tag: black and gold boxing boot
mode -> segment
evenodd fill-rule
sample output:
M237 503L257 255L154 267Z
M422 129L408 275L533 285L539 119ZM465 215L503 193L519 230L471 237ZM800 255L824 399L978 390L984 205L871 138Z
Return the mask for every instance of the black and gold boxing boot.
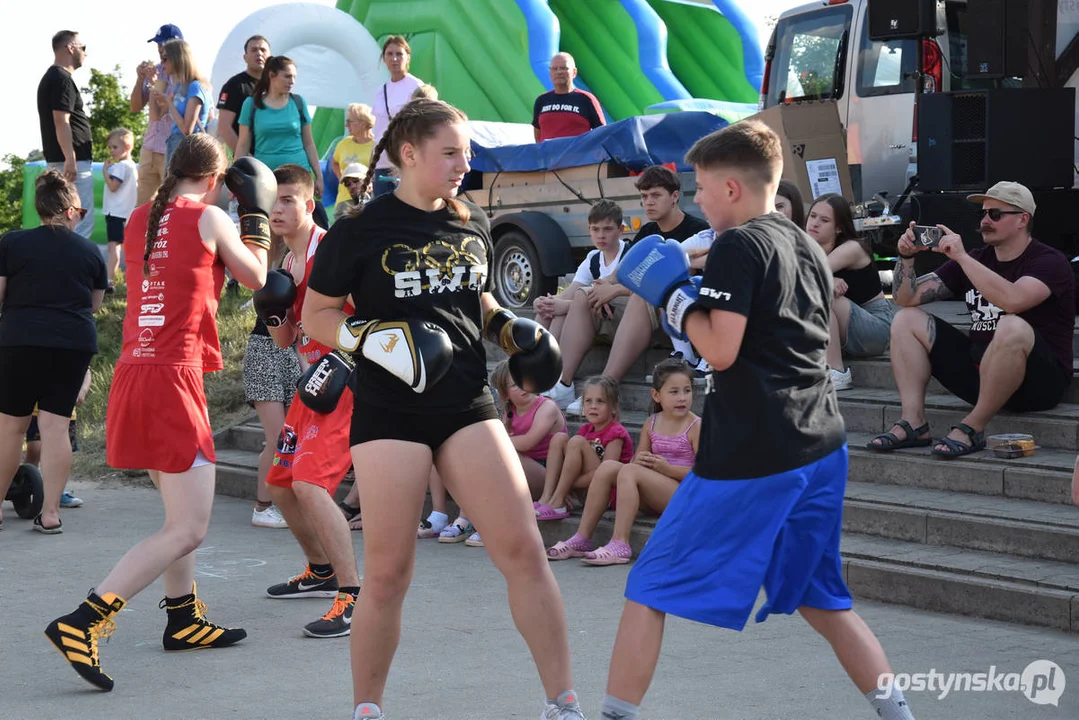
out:
M176 598L164 598L158 606L167 610L168 622L163 635L163 646L166 651L176 651L225 647L236 643L245 638L247 634L245 630L238 628L227 628L215 624L205 619L206 605L196 596L196 589L193 585L192 593Z
M99 596L93 590L74 612L51 621L45 630L46 636L82 678L101 690L112 691L114 680L100 669L98 644L100 639L107 639L116 628L112 618L125 606L125 600L112 593Z

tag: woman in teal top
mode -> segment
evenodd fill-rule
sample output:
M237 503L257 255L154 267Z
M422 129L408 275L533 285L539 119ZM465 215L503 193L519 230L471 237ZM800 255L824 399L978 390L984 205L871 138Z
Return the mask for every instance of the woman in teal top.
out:
M310 124L311 120L303 98L290 92L297 78L294 62L284 56L275 56L268 59L252 95L244 101L239 117L239 128L236 156L252 155L272 169L288 163L298 164L314 174L316 200L323 192L323 176Z
M190 45L182 39L172 39L163 45L163 67L166 73L175 83L175 89L171 97L157 89L151 89L151 99L167 112L172 120L172 130L166 141L165 162L166 168L174 151L184 136L205 131L213 103L211 84L202 77L194 60Z

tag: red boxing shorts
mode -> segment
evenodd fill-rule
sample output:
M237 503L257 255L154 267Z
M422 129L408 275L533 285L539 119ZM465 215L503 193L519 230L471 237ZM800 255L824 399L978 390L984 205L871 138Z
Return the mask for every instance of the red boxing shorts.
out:
M115 468L156 470L168 473L181 473L191 468L199 451L211 462L215 462L213 436L205 398L202 368L172 365L136 365L120 363L116 367L110 389L106 420L106 451L108 464Z
M272 464L266 479L269 485L288 488L296 481L306 482L325 488L332 497L352 464L349 437L354 401L352 389L345 389L333 413L326 414L317 413L309 408L295 395L284 422Z

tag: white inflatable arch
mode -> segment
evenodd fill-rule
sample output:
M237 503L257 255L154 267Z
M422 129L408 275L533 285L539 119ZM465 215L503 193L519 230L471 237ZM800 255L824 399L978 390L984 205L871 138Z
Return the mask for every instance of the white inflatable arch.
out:
M265 8L252 13L233 28L219 51L214 63L211 80L216 94L231 76L246 69L242 56L245 39L253 35L263 35L269 40L273 54L289 56L297 65L297 79L294 92L303 96L307 104L320 107L345 108L351 102L371 103L381 85L389 79L388 71L380 61L380 47L365 27L349 14L332 7L307 3L288 3Z

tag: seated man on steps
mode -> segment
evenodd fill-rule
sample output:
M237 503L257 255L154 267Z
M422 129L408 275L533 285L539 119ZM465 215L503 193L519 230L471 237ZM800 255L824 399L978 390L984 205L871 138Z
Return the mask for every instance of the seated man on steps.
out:
M980 231L987 245L967 252L960 237L941 225L944 235L934 250L950 258L935 272L916 278L914 274L915 254L930 249L916 242L912 228L907 230L898 243L899 258L894 271L893 290L895 303L901 307L891 326L891 363L901 401L901 417L890 431L868 443L869 450L882 451L933 444L925 414L925 390L931 376L974 408L932 447L933 454L956 458L985 448L984 429L1000 409L1019 412L1048 410L1059 403L1070 383L1073 370L1074 278L1065 255L1031 237L1031 225L1036 206L1029 189L1015 182L999 182L983 194L968 196L971 201L982 203ZM969 337L948 323L916 307L933 301L962 296L971 312L972 324Z
M632 242L654 234L680 241L691 255L697 250L699 269L703 269L704 260L711 242L711 231L707 222L680 209L681 184L677 174L664 166L652 166L645 169L634 184L641 196L642 206L649 221L640 228ZM648 346L658 325L655 312L639 296L619 296L613 301L616 313L611 334L612 345L610 357L604 373L620 381L635 361ZM579 333L564 337L556 333L561 345L563 360L562 381L546 394L570 414L581 414L580 399L574 399L573 377L591 346L595 334ZM696 241L688 245L684 242L702 232L708 230L709 236L703 244ZM695 362L689 342L681 347L686 361ZM584 308L579 308L578 326L583 326ZM536 302L537 311L541 308L540 301Z

